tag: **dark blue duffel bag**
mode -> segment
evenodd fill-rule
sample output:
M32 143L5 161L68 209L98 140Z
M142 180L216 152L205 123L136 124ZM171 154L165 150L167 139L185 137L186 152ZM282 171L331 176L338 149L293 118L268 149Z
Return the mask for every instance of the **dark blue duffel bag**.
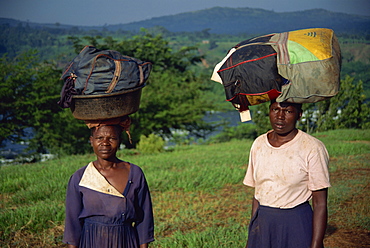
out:
M61 100L57 103L63 107L70 107L70 100L72 95L97 95L108 94L133 89L138 87L142 87L148 78L152 68L152 64L149 62L144 62L138 59L120 54L119 52L112 50L100 50L92 46L86 46L67 66L61 78L65 83L61 95Z

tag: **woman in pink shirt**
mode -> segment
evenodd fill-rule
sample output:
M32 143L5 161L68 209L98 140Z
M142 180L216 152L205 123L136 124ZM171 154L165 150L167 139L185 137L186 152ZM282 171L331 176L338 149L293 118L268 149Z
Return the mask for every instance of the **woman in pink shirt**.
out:
M296 128L296 123L302 115L301 104L273 102L270 106L269 116L272 130L260 136L254 141L250 153L248 169L243 184L256 188L252 205L252 217L250 222L247 248L322 248L327 222L327 190L330 185L328 168L329 156L324 144L317 139ZM312 208L308 201L312 200Z

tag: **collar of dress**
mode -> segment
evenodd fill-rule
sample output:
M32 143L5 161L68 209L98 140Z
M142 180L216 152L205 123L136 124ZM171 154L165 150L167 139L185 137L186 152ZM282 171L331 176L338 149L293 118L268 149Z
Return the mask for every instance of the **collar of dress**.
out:
M90 162L85 170L83 175L78 185L98 192L99 192L123 198L126 197L121 193L109 183L103 175L99 173L99 172L95 167L92 162Z

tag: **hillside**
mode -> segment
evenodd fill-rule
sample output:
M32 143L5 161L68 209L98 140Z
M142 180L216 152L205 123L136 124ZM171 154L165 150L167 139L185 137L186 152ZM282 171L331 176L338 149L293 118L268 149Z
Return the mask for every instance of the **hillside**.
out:
M237 8L216 7L207 9L153 18L141 21L123 24L117 24L101 26L80 26L64 25L60 23L50 24L44 24L28 22L22 23L30 27L34 28L73 29L78 28L82 30L100 30L116 31L120 30L129 31L139 31L141 27L150 28L160 26L171 32L194 32L208 29L210 33L219 34L228 34L232 35L244 33L245 34L262 34L274 32L279 32L312 27L322 27L334 29L336 33L365 34L370 34L370 16L363 16L333 12L322 9L316 9L294 12L276 12L268 10L252 8ZM0 18L0 25L6 24L12 26L18 25L23 22L11 19Z
M341 13L336 13L321 9L317 9L295 12L289 12L279 13L272 11L262 9L242 8L226 8L217 7L208 9L166 16L151 19L127 24L110 25L105 28L115 30L119 29L126 30L137 30L141 27L149 28L156 26L161 26L172 32L191 32L209 29L211 33L224 34L237 34L241 33L256 34L260 34L285 31L313 27L322 27L334 29L338 33L364 33L368 34L370 31L370 16L360 16Z

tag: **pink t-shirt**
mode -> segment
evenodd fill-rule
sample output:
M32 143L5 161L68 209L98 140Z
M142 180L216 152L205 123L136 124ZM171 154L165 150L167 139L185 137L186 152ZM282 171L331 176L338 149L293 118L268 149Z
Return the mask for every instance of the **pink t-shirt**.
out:
M243 183L248 186L255 187L255 197L261 205L279 208L292 208L312 198L312 191L330 187L328 167L329 156L325 146L322 142L310 135L300 130L299 130L295 138L279 147L274 147L268 142L267 133L260 136L253 143L250 153L248 168Z

